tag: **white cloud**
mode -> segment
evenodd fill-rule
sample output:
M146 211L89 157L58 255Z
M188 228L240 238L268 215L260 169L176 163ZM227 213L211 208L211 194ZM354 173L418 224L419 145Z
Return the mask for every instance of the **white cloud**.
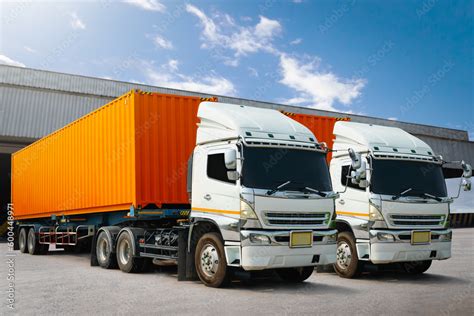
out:
M122 2L130 4L145 10L152 11L160 12L164 12L166 8L160 1L154 0L125 0Z
M27 52L31 53L35 53L38 51L28 46L24 46L24 48Z
M178 72L178 60L171 60L157 69L151 64L147 62L145 69L145 74L147 78L147 83L159 86L190 91L213 94L220 95L234 95L236 91L233 83L229 80L211 71L204 75L198 75L190 76Z
M79 18L76 12L72 12L71 14L70 12L71 21L70 19L70 24L73 29L80 30L84 30L86 27L85 23Z
M396 117L388 117L387 119L389 120L396 121L399 119Z
M186 10L198 18L203 28L201 36L203 41L201 48L210 48L219 47L233 51L234 57L232 61L227 61L227 64L236 65L240 56L243 56L261 51L275 53L276 51L272 43L274 39L281 31L281 24L277 21L261 16L258 23L254 26L239 26L227 14L223 15L218 15L215 20L207 16L203 11L188 3Z
M176 71L178 70L179 62L178 60L174 59L170 59L167 64L168 68L172 71Z
M18 61L16 61L4 55L1 55L0 53L0 64L2 64L14 66L21 67L25 67L25 64L22 63Z
M331 72L319 70L320 60L316 58L305 63L293 57L281 53L280 58L280 65L282 76L281 83L297 91L299 95L287 101L296 104L313 107L326 110L336 110L333 105L337 102L348 105L355 99L360 96L362 89L367 82L363 79L344 79L340 78Z
M302 39L300 38L298 38L290 42L291 45L297 45L301 43L302 41Z
M172 42L166 39L159 35L156 35L154 38L154 43L158 46L165 49L172 49L173 47L173 46Z

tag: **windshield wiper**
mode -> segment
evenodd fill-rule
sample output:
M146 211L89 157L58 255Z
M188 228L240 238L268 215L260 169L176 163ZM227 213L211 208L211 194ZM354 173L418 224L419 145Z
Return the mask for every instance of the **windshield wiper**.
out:
M436 196L426 193L424 193L420 194L424 197L430 198L435 200L439 202L441 202L444 200L440 197Z
M396 195L392 196L392 200L397 200L401 197L410 192L413 191L413 188L409 188Z
M327 195L327 194L323 192L316 189L314 189L310 187L305 187L301 190L303 191L305 190L313 192L321 196L322 197L326 197Z
M270 190L267 191L267 195L272 195L280 189L286 186L291 183L291 181L287 181L283 183L278 186L274 189Z

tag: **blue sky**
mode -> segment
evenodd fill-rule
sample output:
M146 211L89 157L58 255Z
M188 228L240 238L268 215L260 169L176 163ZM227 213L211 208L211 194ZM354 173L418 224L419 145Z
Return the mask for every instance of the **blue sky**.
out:
M333 110L466 130L474 137L473 74L473 1L426 0L422 1L290 1L163 1L143 0L113 1L99 1L25 2L1 2L1 21L0 63L127 81L131 81L169 87Z

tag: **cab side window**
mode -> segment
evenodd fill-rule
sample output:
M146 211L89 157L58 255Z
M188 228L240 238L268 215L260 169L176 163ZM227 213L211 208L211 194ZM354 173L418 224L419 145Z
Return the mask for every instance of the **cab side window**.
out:
M341 179L341 183L344 187L345 186L347 182L347 185L348 187L359 190L364 191L365 191L365 188L362 188L357 184L352 183L351 179L347 178L347 176L350 176L353 170L351 167L351 165L344 165L346 166L342 166Z
M229 183L236 184L236 180L229 180L227 175L227 171L230 171L225 167L224 153L219 153L217 154L210 154L208 155L207 164L207 176L212 179Z

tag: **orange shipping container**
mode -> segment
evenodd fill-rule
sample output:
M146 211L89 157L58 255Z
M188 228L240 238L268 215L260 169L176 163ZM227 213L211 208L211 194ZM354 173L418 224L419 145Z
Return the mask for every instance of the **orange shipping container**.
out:
M347 118L341 118L322 116L304 114L300 114L287 112L282 112L286 115L310 129L316 137L319 142L325 142L330 149L332 148L334 140L333 130L334 126L337 121L347 121L351 119ZM327 158L328 163L330 162L332 155L329 151Z
M197 112L201 98L132 91L98 109L12 155L12 199L14 206L16 219L21 219L80 214L125 210L133 206L138 208L153 204L159 207L165 204L189 204L186 188L187 161L195 145L197 125Z

